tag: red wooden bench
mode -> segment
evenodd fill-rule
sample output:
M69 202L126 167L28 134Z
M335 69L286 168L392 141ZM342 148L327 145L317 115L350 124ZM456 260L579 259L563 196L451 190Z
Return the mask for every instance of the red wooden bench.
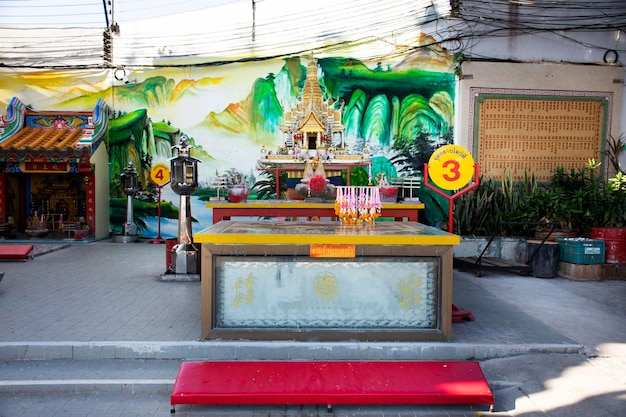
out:
M229 405L327 405L329 413L334 405L341 404L364 405L368 404L385 405L395 404L470 405L486 405L493 410L494 398L478 362L448 361L219 361L215 362L185 362L181 364L171 396L171 413L175 413L175 406L179 404Z
M34 257L32 253L34 248L32 244L0 244L0 260L25 260Z

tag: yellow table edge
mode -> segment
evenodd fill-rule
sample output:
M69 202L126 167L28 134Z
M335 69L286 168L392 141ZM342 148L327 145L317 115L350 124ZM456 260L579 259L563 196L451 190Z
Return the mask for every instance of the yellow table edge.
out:
M278 207L287 208L333 208L335 203L331 201L324 203L315 203L293 200L250 200L244 203L233 203L225 201L210 201L206 203L206 208L274 208ZM383 203L383 208L404 209L425 209L425 203Z
M292 245L329 244L384 245L419 245L448 246L460 244L460 236L441 231L441 234L412 234L391 236L371 235L358 235L350 234L349 228L353 227L357 228L366 226L345 226L346 234L308 234L304 233L274 234L261 233L257 234L239 233L219 233L233 223L232 221L222 221L194 235L194 242L210 244L242 244ZM413 223L422 227L429 227Z

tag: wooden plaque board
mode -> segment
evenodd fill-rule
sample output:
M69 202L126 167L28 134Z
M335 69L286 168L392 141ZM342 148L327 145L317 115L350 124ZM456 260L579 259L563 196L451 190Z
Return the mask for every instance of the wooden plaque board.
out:
M550 181L556 167L563 166L566 170L583 168L591 158L603 162L612 97L612 93L557 92L530 90L502 90L476 88L472 89L473 107L473 152L481 166L481 172L485 178L494 178L499 179L510 175L515 179L523 179L525 174L534 174L538 181Z

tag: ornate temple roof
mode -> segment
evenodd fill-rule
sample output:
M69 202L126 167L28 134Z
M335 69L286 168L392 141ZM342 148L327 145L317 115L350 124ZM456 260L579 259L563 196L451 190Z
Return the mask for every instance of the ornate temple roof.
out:
M7 115L0 118L0 161L25 162L33 160L45 160L56 161L88 158L103 138L108 122L106 104L100 99L93 111L50 111L38 112L27 108L17 98L13 98L8 106Z
M300 100L296 107L285 113L285 121L281 128L283 132L292 134L302 132L324 132L330 136L335 133L344 131L344 127L341 122L341 107L330 99L324 100L324 94L318 80L317 73L317 60L312 60L308 63L305 84L302 90Z

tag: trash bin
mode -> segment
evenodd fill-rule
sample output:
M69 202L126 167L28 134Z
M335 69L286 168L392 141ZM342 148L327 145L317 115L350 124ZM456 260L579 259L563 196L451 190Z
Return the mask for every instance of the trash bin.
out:
M526 242L526 255L532 270L532 275L541 278L552 278L557 277L559 264L560 249L558 243L550 241L542 242L539 240L530 240Z
M612 227L597 227L593 228L590 228L590 238L602 240L605 242L605 263L615 263L622 264L626 263L626 228Z

